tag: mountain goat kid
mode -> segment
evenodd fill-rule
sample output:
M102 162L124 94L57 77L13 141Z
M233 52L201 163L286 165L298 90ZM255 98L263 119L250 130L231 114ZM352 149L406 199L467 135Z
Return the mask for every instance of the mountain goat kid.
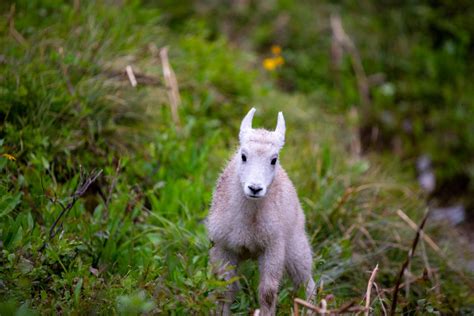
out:
M296 287L306 285L306 294L309 298L313 293L315 286L312 276L312 252L305 231L305 218L292 182L278 161L278 154L284 144L285 136L285 121L282 113L278 113L278 121L275 131L252 128L252 121L256 108L252 108L242 121L239 134L240 146L218 179L206 224L209 237L213 245L210 251L210 262L217 268L216 272L228 281L237 275L235 270L240 261L251 258L258 259L260 276L259 291L260 315L275 315L278 287L285 269ZM230 307L238 288L237 281L228 286L225 296L225 302L220 302L217 313L230 316Z

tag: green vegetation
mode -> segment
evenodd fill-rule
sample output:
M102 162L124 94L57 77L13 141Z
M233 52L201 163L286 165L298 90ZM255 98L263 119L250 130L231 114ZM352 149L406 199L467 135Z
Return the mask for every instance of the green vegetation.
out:
M362 1L291 1L281 0L272 2L242 1L231 6L218 2L165 6L169 23L179 29L181 19L191 16L206 23L216 37L224 29L230 38L242 45L268 55L270 44L282 45L286 65L276 75L280 87L286 90L303 92L310 95L329 111L342 112L355 106L361 114L361 139L365 150L385 151L414 166L416 158L422 155L430 157L433 163L438 185L435 194L440 204L464 203L470 215L474 216L474 120L474 83L471 79L474 68L474 7L470 1L415 1L404 3L366 0ZM332 42L333 34L329 17L340 14L344 28L355 44L367 77L369 103L362 102L350 55Z
M214 29L219 13L213 19L187 10L193 6L157 7L134 0L123 4L92 4L76 1L79 6L58 0L24 1L0 5L4 23L0 22L0 235L0 314L142 314L209 314L226 283L212 276L207 254L209 246L203 223L208 210L215 179L237 143L238 124L251 105L258 109L255 125L274 127L277 111L285 111L288 139L282 154L283 164L296 185L305 211L314 252L314 272L321 289L318 300L333 295L328 307L336 307L351 300L362 303L370 273L378 262L380 270L376 282L380 289L389 290L372 299L376 315L389 306L393 287L415 233L394 212L400 208L416 222L423 216L424 199L409 174L401 170L397 161L387 162L376 157L362 159L350 151L359 122L344 110L348 102L325 78L329 68L328 60L314 67L302 63L318 61L302 50L282 48L286 63L275 72L269 73L262 69L258 49L273 42L263 28L254 33L255 50L238 48ZM445 257L421 243L410 267L414 280L407 295L402 288L398 306L400 312L449 314L472 311L474 303L468 272L463 272L460 247L440 223L427 231L443 249ZM163 46L169 46L169 58L178 78L181 100L179 111L181 125L173 123L158 51ZM250 263L242 268L242 290L232 308L243 314L257 307L257 268ZM289 314L294 296L290 284L286 279L279 294L279 314ZM75 198L78 186L99 169L103 172L81 197ZM138 80L137 87L131 87L124 70L127 65L132 65ZM353 75L346 69L341 79L354 83ZM282 10L305 10L289 2ZM357 90L347 88L347 92L357 103ZM74 206L59 219L60 214L74 200ZM307 39L294 37L294 41L303 46ZM320 72L316 75L301 73L305 69ZM327 105L339 98L332 110ZM52 226L58 233L49 237ZM15 161L2 154L14 155Z

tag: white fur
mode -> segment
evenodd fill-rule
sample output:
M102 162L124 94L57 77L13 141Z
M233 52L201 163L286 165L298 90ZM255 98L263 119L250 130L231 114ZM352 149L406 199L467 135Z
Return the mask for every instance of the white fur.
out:
M279 113L277 127L273 132L262 129L252 129L252 119L255 111L253 107L243 120L239 134L240 146L218 179L207 223L208 234L210 239L214 244L210 252L210 261L217 268L216 272L228 280L236 275L236 268L240 261L250 258L258 259L260 273L259 298L261 315L275 315L278 288L284 269L288 272L295 286L306 285L307 296L311 298L315 286L312 276L312 252L305 231L305 218L294 187L278 160L278 153L284 144L285 134L285 123L282 112ZM235 282L229 285L224 302L219 305L218 314L230 315L230 307L239 285ZM276 163L272 165L271 160L277 158ZM244 153L246 161L241 158Z

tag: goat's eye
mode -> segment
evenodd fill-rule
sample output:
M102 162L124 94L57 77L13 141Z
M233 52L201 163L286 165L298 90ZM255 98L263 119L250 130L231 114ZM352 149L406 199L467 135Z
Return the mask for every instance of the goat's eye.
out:
M273 158L271 161L271 164L274 165L276 164L277 160L277 158Z
M247 159L246 155L242 154L241 157L243 162L246 162L247 160Z

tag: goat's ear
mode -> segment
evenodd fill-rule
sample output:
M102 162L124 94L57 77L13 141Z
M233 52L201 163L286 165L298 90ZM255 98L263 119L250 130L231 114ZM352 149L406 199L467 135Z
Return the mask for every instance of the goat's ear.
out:
M243 140L244 134L248 131L252 129L252 122L254 114L256 110L255 108L252 108L247 114L244 118L241 123L239 137L241 143Z
M282 112L279 112L278 115L277 125L275 131L276 134L280 137L282 144L283 145L285 138L285 133L286 129L284 117Z

